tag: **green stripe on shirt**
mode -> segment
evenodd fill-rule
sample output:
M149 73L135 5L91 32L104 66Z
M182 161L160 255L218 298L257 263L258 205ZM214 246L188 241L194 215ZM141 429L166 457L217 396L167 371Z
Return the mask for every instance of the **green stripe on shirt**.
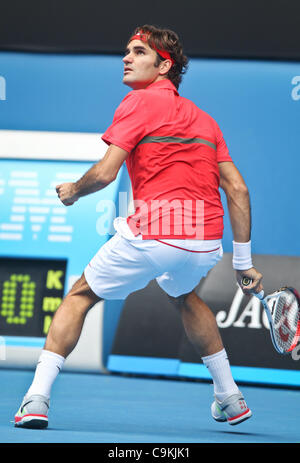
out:
M216 150L216 145L213 143L207 140L200 138L182 138L178 137L158 136L145 136L138 144L138 145L148 143L173 143L192 144L196 143L200 144L204 144Z

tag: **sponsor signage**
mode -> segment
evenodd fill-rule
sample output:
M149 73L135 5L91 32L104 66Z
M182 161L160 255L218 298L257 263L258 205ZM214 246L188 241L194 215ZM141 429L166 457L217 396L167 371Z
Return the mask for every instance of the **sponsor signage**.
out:
M111 360L109 364L113 370L138 372L146 374L168 374L172 376L184 375L182 365L188 377L207 377L207 372L201 368L194 368L202 364L200 356L188 339L184 331L179 312L172 306L167 296L153 280L145 289L138 291L127 298L120 320L111 354ZM271 341L268 321L261 303L257 298L245 296L237 284L232 266L232 254L226 252L221 260L195 290L208 305L214 313L226 349L233 367L246 367L258 369L262 376L257 378L258 383L263 378L265 369L299 370L298 345L291 354L282 356L276 352ZM262 272L265 292L270 293L286 285L297 287L300 281L300 257L261 255L253 255L255 266ZM160 363L161 358L168 362ZM247 375L242 377L247 381Z

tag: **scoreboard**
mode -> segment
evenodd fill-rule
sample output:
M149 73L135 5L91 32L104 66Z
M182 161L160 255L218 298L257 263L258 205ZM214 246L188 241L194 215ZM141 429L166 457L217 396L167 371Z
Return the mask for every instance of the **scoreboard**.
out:
M64 295L66 268L67 260L59 260L29 259L0 258L0 335L28 336L41 337L47 335L53 316L62 301Z
M0 361L0 367L23 366L33 367L42 348L54 315L64 296L83 272L85 267L98 250L115 232L112 224L116 216L127 215L129 196L129 179L126 168L122 167L116 180L102 191L82 198L71 207L64 206L57 197L55 186L64 182L77 181L106 151L106 146L99 134L50 132L0 131L0 245L0 331L2 355L5 345L5 361ZM109 343L109 330L113 330L114 324L110 322L106 332L104 326L104 305L113 304L113 317L117 317L122 307L122 301L105 302L101 301L88 313L79 342L65 363L66 369L92 371L105 371L104 340Z

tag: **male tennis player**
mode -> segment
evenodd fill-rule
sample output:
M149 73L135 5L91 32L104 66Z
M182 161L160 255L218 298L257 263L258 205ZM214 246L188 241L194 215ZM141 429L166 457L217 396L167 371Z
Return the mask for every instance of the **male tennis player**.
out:
M188 337L199 352L213 379L214 399L211 410L214 420L237 424L250 417L251 413L232 376L229 363L213 313L194 291L199 282L222 257L223 210L219 190L219 185L226 193L233 233L233 265L240 286L242 277L247 276L252 280L252 285L242 289L247 294L260 291L262 275L253 267L251 257L249 193L243 179L232 160L220 129L215 121L191 102L178 94L178 88L187 66L187 61L177 35L171 31L147 25L137 28L128 42L125 54L123 82L132 89L117 108L113 121L102 137L109 146L104 158L97 163L77 182L58 185L56 190L63 205L70 206L81 197L103 189L115 179L121 166L126 162L131 180L136 211L128 218L117 218L114 222L116 233L97 253L63 301L55 315L36 369L33 381L15 417L15 425L34 428L46 427L51 387L66 358L77 344L87 312L99 299L125 299L131 292L144 288L153 278L180 309L184 326Z

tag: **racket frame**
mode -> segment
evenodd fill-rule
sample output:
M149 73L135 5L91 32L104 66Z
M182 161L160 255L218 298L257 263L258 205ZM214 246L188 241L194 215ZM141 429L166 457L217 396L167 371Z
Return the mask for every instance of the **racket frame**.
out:
M294 288L290 287L284 287L273 293L270 295L265 296L264 292L263 290L258 293L251 293L261 301L269 322L271 339L274 347L277 352L282 355L286 355L290 353L296 346L300 337L300 322L299 318L300 304L300 296L298 292ZM288 290L292 292L296 298L298 303L298 316L297 327L295 336L295 340L291 347L287 350L282 349L278 344L276 340L273 316L268 304L268 300L275 297L279 298L281 293L286 290ZM247 286L251 284L252 280L246 277L242 279L243 286Z
M260 299L266 314L269 322L271 339L274 347L277 352L283 355L286 355L290 352L284 350L278 345L276 341L274 323L272 313L269 307L267 302L269 298L273 297L275 296L267 296L263 298L258 298ZM279 294L278 292L278 298L279 296L280 292Z

